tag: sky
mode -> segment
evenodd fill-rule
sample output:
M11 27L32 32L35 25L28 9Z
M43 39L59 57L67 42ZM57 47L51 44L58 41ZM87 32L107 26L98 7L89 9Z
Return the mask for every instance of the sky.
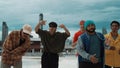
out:
M32 32L35 37L37 37L34 32L34 29L36 25L39 21L39 14L42 13L43 13L43 19L47 21L45 27L44 25L43 29L47 30L48 24L49 22L53 21L57 22L58 25L63 24L69 29L71 33L71 37L72 37L74 33L78 30L79 30L79 25L78 25L80 20L93 20L95 22L97 29L97 31L100 31L104 26L109 32L109 26L111 22L111 21L115 20L120 22L120 0L85 0L0 0L0 32L2 28L2 23L4 20L7 24L9 28L9 31L14 30L18 30L22 28L23 24L28 24L32 25L33 32ZM63 29L58 28L58 31Z

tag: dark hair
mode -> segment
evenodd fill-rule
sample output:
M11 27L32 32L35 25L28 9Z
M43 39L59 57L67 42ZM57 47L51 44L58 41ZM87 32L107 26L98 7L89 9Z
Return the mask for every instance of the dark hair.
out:
M49 27L57 27L57 26L56 22L50 22L49 25Z
M112 26L113 23L116 23L119 27L120 25L120 23L117 21L112 21L110 25Z

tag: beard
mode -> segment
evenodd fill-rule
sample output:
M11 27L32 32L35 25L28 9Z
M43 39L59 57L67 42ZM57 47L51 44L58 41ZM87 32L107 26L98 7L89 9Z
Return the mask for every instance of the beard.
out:
M86 31L90 33L94 33L96 29L97 28L93 28L89 30L87 28Z

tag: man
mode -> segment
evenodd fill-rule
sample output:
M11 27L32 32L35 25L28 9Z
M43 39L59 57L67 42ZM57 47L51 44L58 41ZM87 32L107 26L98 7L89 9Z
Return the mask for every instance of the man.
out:
M32 30L31 26L27 24L26 23L20 31L12 31L8 36L4 42L3 45L3 50L2 48L3 52L2 53L1 68L11 68L12 65L14 68L22 68L22 57L29 48L30 46L30 36L29 36Z
M85 32L84 27L84 22L86 21L82 20L81 20L79 24L80 26L80 30L75 33L73 38L73 42L72 47L75 47L77 43L78 37Z
M40 21L35 28L35 32L40 36L43 47L43 53L42 58L41 62L42 60L41 64L42 66L40 67L45 68L58 68L59 58L59 57L58 53L63 51L65 44L65 42L68 36L69 38L70 34L70 33L66 27L62 24L58 27L60 27L64 29L66 31L62 33L60 32L56 32L57 28L57 24L54 22L50 22L49 25L49 31L45 30L41 30L40 27L41 25L45 25L45 21Z
M120 68L120 34L118 34L118 29L119 31L120 26L119 22L115 21L112 21L110 25L111 27L111 32L105 35L105 37L108 41L110 46L114 46L115 48L115 50L105 50L105 64L106 64L105 68L112 68L110 67L116 68Z
M83 20L81 20L79 24L80 26L80 30L75 33L73 39L72 47L75 48L75 47L77 43L78 37L85 32L84 25L85 21ZM78 56L78 68L79 66L79 60L81 56L80 55L79 56L77 52L76 56Z
M78 53L82 56L80 60L79 68L103 68L104 64L104 37L101 33L95 32L96 27L93 21L91 20L87 20L84 25L84 27L86 31L85 33L81 35L78 39L78 43L77 47Z

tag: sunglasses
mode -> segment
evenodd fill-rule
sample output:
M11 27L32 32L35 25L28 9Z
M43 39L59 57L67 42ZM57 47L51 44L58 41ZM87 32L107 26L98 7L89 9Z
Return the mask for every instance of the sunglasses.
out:
M30 35L28 34L23 32L24 35Z

